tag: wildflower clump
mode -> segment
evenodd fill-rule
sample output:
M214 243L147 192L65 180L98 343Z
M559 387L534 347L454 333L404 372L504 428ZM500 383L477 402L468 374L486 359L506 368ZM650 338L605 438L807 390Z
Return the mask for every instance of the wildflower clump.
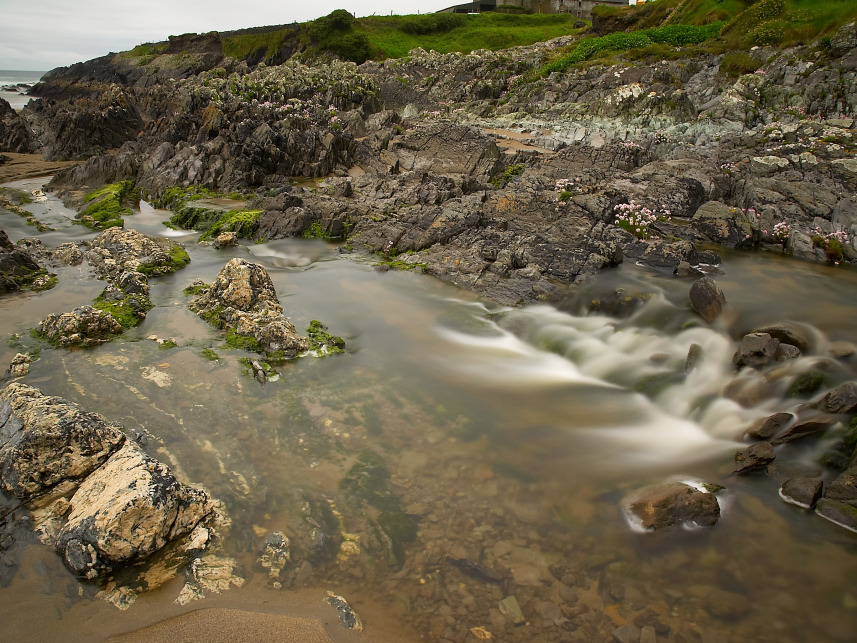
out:
M839 230L827 234L823 234L816 228L812 237L813 245L824 250L826 256L829 261L838 265L843 258L845 247L851 244L850 236L846 232Z
M653 210L632 200L628 203L624 203L614 206L615 217L614 224L634 235L639 239L650 239L650 226L659 221L671 221L671 211L663 204L659 210Z

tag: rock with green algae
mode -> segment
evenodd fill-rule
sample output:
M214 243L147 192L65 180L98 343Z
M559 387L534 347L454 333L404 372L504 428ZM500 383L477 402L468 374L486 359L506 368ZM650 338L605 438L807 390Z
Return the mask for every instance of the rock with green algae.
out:
M235 257L226 264L210 287L190 304L190 308L215 326L227 328L236 343L242 339L254 341L241 347L271 354L281 354L285 357L292 357L309 349L309 341L298 334L293 324L285 317L269 274L262 266Z
M55 345L65 347L77 346L88 347L110 341L111 336L122 332L123 327L109 312L87 305L75 308L71 311L59 314L51 314L41 321L34 333Z

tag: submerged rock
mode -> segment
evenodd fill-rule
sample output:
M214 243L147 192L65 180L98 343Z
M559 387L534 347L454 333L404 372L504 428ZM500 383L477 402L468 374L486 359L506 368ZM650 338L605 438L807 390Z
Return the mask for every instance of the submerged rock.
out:
M323 601L335 608L339 616L341 624L344 628L359 632L363 631L363 625L360 618L343 597L337 595L332 592L328 591L327 596Z
M294 326L284 315L273 284L267 272L262 266L235 257L226 264L210 287L191 303L190 308L212 323L233 330L237 335L254 340L262 350L268 353L280 352L287 357L293 357L298 353L308 350L309 344L307 339L298 335Z
M715 495L683 483L672 483L641 490L625 501L624 505L633 521L639 523L640 527L646 530L654 530L675 525L713 526L720 518L720 507Z

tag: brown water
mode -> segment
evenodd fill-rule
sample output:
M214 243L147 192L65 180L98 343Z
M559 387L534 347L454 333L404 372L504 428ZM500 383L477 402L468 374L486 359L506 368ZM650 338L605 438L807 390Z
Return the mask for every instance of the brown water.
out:
M186 243L193 263L180 273L151 282L154 307L144 323L116 342L86 351L42 350L25 382L93 409L145 438L147 451L224 501L233 523L224 548L241 563L246 585L182 608L174 604L181 578L143 596L122 613L70 576L54 553L37 543L20 511L15 543L0 562L0 640L99 640L203 606L314 614L326 589L345 595L364 619L366 640L475 640L469 629L482 626L499 640L610 640L616 628L629 623L657 626L660 640L851 641L857 631L857 536L778 500L778 480L764 475L736 478L728 475L743 430L757 417L798 406L781 396L796 374L820 358L808 356L770 383L766 393L748 407L723 398L736 336L758 324L789 320L807 324L822 355L827 341L856 339L857 276L854 272L788 261L769 254L729 254L717 279L736 311L729 329L696 327L685 303L689 284L627 264L586 288L652 292L656 295L630 319L576 315L576 305L500 309L423 275L375 271L369 259L340 255L337 246L318 241L282 240L218 251L194 245L195 234L170 232L160 224L168 214L145 207L125 224L148 234L169 234ZM242 373L241 352L222 349L223 336L188 311L182 289L198 276L209 282L233 255L257 261L270 271L286 313L300 330L318 318L348 342L346 355L293 360L284 366L279 380L262 385ZM278 529L297 539L306 499L333 501L343 531L359 536L359 554L303 569L276 589L253 564L264 535ZM642 534L632 531L620 510L623 496L643 486L677 478L722 483L723 518L711 529ZM418 528L416 541L405 546L403 565L390 561L366 520L373 513L342 491L339 483L366 448L380 454L391 474L390 488ZM52 292L4 296L0 302L0 331L24 335L46 315L89 302L104 287L81 268L65 268ZM70 213L52 198L27 207L59 230L40 236L47 245L94 236L69 222ZM502 572L506 581L498 585L463 574L446 557L466 558ZM812 467L826 444L784 446L777 461ZM691 343L703 345L706 359L691 376L674 377L669 387L648 384L681 371ZM498 602L514 594L528 622L515 627L498 612ZM15 240L35 233L15 215L0 211L0 225ZM0 364L8 364L20 345L0 343ZM162 350L147 335L176 338L179 348ZM850 367L827 364L835 380L854 378ZM200 353L211 347L222 357L210 363ZM327 631L342 636L332 620ZM38 181L15 184L32 190Z

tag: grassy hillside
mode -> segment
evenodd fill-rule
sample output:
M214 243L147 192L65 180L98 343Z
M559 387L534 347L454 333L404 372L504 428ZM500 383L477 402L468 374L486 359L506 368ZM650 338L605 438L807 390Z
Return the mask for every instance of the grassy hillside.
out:
M432 14L413 16L370 17L357 19L357 28L367 33L374 59L403 57L412 49L418 47L443 53L458 52L467 53L479 49L497 50L510 47L527 45L576 32L573 24L578 20L567 14L545 14L521 15L494 13L478 14Z

